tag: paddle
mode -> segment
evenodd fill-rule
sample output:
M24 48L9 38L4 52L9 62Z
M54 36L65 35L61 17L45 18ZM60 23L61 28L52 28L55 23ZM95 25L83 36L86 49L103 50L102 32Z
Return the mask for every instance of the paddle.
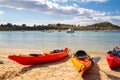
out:
M98 62L101 58L102 57L93 57L92 60L93 64L97 64Z
M102 57L93 57L92 59L91 57L92 65L94 65L98 63L98 62L101 58ZM78 72L80 73L81 71L81 69L84 65L83 63L83 66L82 65Z

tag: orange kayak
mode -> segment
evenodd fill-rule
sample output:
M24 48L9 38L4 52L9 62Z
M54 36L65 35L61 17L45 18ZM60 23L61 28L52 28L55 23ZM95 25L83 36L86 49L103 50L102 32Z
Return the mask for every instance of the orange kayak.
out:
M92 62L90 58L88 58L80 59L73 55L71 59L73 64L77 69L78 71L79 69L80 75L81 77L85 71L92 65Z
M69 51L69 49L67 48L63 49L65 50L57 51L58 50L47 53L39 54L23 55L9 55L8 58L14 61L15 61L20 64L25 65L32 65L45 62L55 61L63 58L68 55Z

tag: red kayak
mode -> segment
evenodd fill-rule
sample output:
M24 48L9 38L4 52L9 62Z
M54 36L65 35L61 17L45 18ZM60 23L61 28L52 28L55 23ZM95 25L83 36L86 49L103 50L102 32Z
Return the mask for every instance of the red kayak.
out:
M109 54L107 54L106 57L108 63L110 68L111 68L111 69L116 67L120 67L120 58L117 56Z
M63 58L68 55L69 51L69 50L70 49L66 48L63 50L55 50L51 52L47 53L40 54L36 54L24 55L9 55L8 58L12 60L17 62L18 63L24 65L32 65L45 62L55 61Z

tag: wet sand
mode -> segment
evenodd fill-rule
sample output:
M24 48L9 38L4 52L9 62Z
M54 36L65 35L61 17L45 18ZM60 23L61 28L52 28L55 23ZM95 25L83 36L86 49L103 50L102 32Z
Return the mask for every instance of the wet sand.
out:
M27 54L34 53L38 53L42 52L40 50L30 49L0 49L0 61L3 61L3 64L0 64L0 80L120 80L120 76L119 78L120 72L120 68L114 69L116 70L111 70L109 67L105 58L106 53L104 52L87 51L88 54L92 57L101 57L100 61L89 69L90 70L87 70L83 76L84 77L80 77L79 73L73 65L71 61L71 56L74 52L75 51L70 51L68 56L58 61L51 62L47 63L44 63L32 66L27 66L21 65L13 61L8 59L8 55L13 54Z

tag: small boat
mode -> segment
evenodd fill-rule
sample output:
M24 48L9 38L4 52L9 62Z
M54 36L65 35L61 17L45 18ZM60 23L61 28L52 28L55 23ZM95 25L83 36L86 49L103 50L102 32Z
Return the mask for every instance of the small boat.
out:
M120 58L118 56L110 54L109 52L106 56L106 59L110 68L112 69L118 67L120 67Z
M79 70L80 74L81 77L87 69L89 69L92 64L93 64L92 59L93 58L91 58L87 55L85 53L85 56L81 55L80 56L82 57L78 57L75 55L73 55L71 59L74 66Z
M32 65L40 63L54 61L59 60L63 58L68 55L69 51L69 50L70 49L66 48L63 50L54 50L50 52L45 53L45 52L42 54L37 54L23 55L9 55L8 58L20 64L25 65Z
M69 29L68 28L67 33L74 33L74 30L73 29Z

